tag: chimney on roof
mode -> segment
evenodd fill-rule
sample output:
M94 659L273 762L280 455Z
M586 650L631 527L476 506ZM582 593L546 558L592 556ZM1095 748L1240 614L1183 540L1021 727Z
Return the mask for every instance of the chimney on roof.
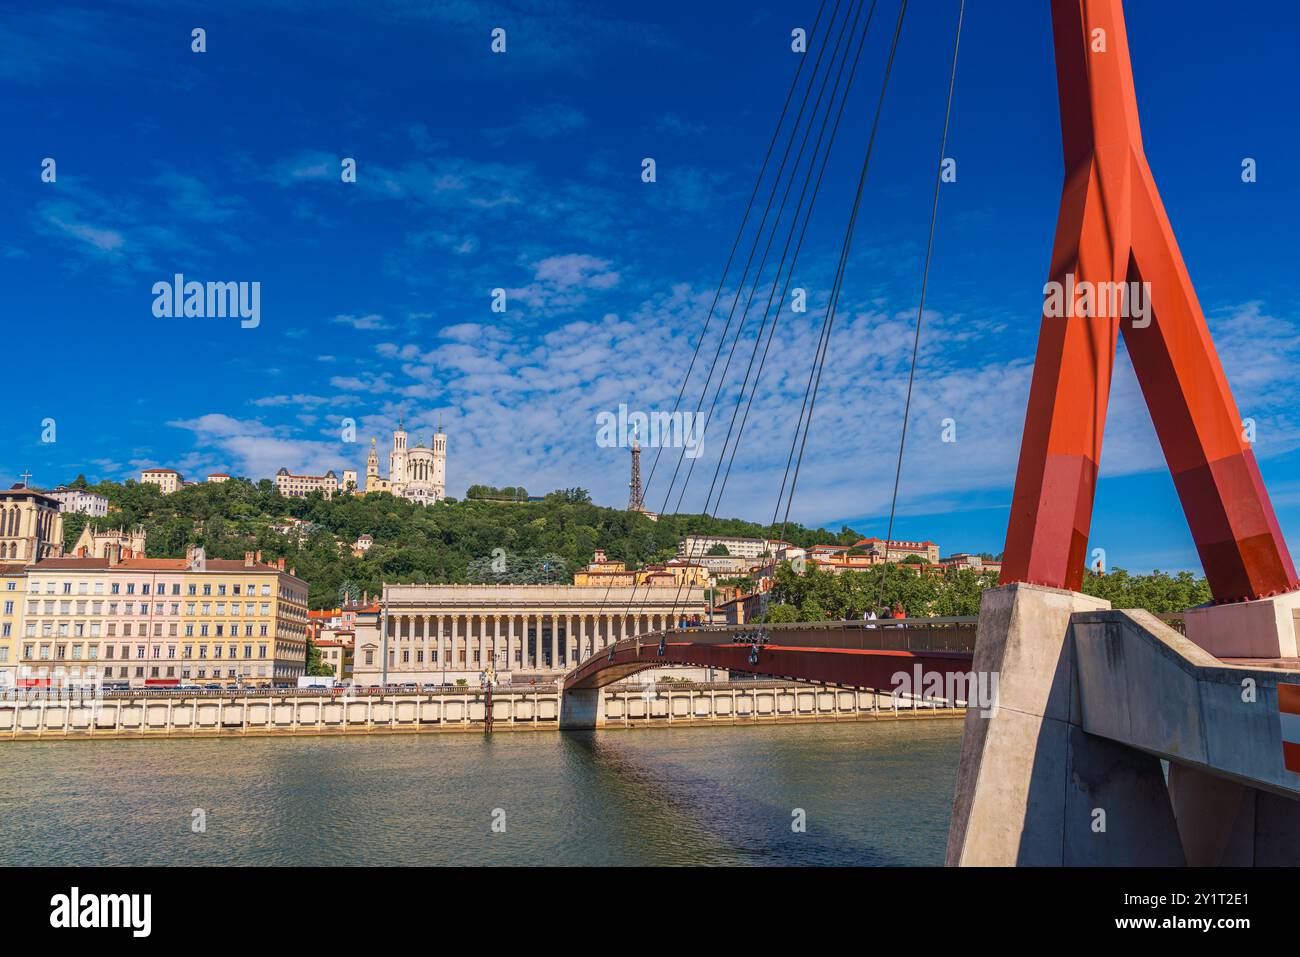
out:
M250 551L246 551L244 554L244 566L251 568L254 564L254 552Z
M278 559L277 566L280 571L284 571L285 567L285 559L282 557Z
M258 549L255 553L255 562L260 564L262 561L262 551Z

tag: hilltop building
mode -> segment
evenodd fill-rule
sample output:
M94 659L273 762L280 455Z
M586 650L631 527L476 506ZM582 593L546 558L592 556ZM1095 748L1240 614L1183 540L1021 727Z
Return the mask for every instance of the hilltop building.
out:
M275 475L275 483L277 491L281 496L305 498L313 491L320 491L327 500L340 490L340 484L334 472L330 470L321 476L299 475L291 473L285 468L280 468Z
M400 419L398 427L393 433L392 448L389 454L388 478L381 478L376 440L372 437L372 445L367 461L364 493L385 492L423 504L430 504L445 499L446 436L440 429L432 435L429 448L419 444L408 448L408 436Z
M107 497L81 488L69 488L61 486L45 493L48 497L60 502L60 511L85 514L94 517L103 517L107 515L109 502Z
M171 494L179 489L184 482L182 474L175 470L166 468L150 468L142 471L140 480L142 484L152 484L158 486L162 494L166 495Z

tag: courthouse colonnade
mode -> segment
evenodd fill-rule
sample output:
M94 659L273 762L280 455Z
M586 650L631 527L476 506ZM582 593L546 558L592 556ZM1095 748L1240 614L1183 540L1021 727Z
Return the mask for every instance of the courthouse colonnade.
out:
M388 682L442 682L477 676L490 661L498 672L554 673L569 670L586 657L619 640L664 630L677 617L703 613L702 588L651 587L623 587L551 585L397 585L386 588ZM361 684L377 682L382 672L383 623L379 612L357 618L354 677Z

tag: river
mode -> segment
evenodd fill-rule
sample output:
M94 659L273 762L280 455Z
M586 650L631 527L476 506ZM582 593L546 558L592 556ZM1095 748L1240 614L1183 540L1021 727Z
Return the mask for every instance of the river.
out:
M67 742L0 743L0 863L7 865L504 865L941 865L952 802L962 725L958 720L599 731L581 734L535 733L462 734Z

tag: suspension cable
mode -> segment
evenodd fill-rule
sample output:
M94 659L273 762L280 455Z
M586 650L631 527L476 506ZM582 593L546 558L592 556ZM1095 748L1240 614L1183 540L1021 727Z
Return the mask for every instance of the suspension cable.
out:
M788 519L812 419L837 306L867 175L903 23L909 0L901 0L899 11L873 122L872 128L842 249L831 297L824 322L820 356L815 360L816 374L808 400L807 420L805 425L783 518L781 537L783 541L788 523Z
M751 267L766 225L772 203L775 198L792 147L794 143L826 49L825 43L819 47L812 74L805 91L780 164L774 178L763 216L756 231L747 261L716 349L693 415L698 416L708 392L719 357L724 346ZM673 489L676 483L685 454L684 446L680 453L659 513L666 513ZM837 0L829 23L833 24L842 0ZM843 32L836 41L836 51L843 38ZM846 12L845 22L847 25L848 17Z
M672 416L676 415L707 332L750 215L761 184L765 176L770 159L796 90L806 57L800 56L799 62L761 165L760 169L713 298L702 329L696 343L692 357L673 407ZM648 494L662 450L662 445L658 445L646 482L645 490ZM821 0L809 37L814 36L821 20L827 0Z
M910 407L917 364L923 319L923 312L932 257L945 153L948 138L965 2L960 0L941 142L939 151L925 257L922 274L912 353L889 516L880 584L879 603L883 608L888 563L910 413Z
M741 280L709 370L696 411L696 415L702 403L724 342L739 300L739 289L743 289L747 275L760 239L787 160L799 128L802 124L804 112L826 49L827 44L823 42L819 46L807 87L802 98L779 166L760 222L752 244ZM753 201L763 181L775 143L778 138L795 91L799 85L799 80L806 58L801 56L793 79L757 179L750 200L750 205L743 219L722 277L703 330L696 344L695 351L691 361L692 369L704 339L708 324L725 283L726 276L752 209ZM833 33L835 22L842 0L836 0L826 27L826 33L828 37ZM826 0L822 0L812 29L808 36L814 36L824 11ZM599 607L603 611L608 605L613 582L611 577ZM662 445L657 447L656 456L645 489L648 495L650 481L653 477L662 449ZM687 376L683 381L674 410L676 414L690 374L689 369ZM661 509L661 513L665 511L677 473L675 469L673 478L665 495L664 505ZM629 602L629 612L636 589L634 576L633 592ZM677 469L681 464L681 455L679 455Z
M755 394L764 369L785 299L791 283L816 202L821 187L831 151L833 147L847 101L847 93L852 84L860 59L866 36L865 31L857 51L846 89L846 96L841 101L826 152L823 156L822 162L800 233L779 299L775 297L777 280L779 282L779 272L774 281L767 305L768 310L776 301L776 314L773 319L758 367L753 384L749 389L744 411L728 461L713 509L715 515L720 509L722 496L725 490L741 441ZM736 411L739 409L740 399L744 397L745 390L743 385L737 400L737 408L733 413L728 432L728 440L731 435L731 429L735 424ZM751 367L762 335L762 326L759 335L755 340L754 348L750 358ZM876 0L873 0L867 23L866 30L869 30L876 6ZM722 463L721 455L712 481L717 482L718 472ZM744 385L749 385L748 369ZM725 456L727 445L724 441L723 452ZM710 498L714 488L710 486ZM805 190L809 184L805 183Z
M764 312L763 322L755 339L745 376L731 419L728 431L705 503L705 514L716 517L721 501L721 490L711 509L709 504L736 421L736 416L747 389L751 403L762 369L762 363L752 386L748 385L759 343L763 341L763 332L774 300L791 244L795 237L795 230L810 185L814 186L812 194L795 247L789 270L785 272L785 282L781 292L781 299L777 301L777 313L769 330L763 357L765 362L780 313L781 304L789 287L803 242L807 232L835 140L870 27L878 1L873 0L854 56L854 60L837 109L834 109L834 91L831 103L823 119L817 142L811 158L794 216L790 232L786 240L780 264L774 277ZM821 154L821 166L817 168L817 160L832 112L836 114L825 152ZM731 456L733 462L741 435L737 433L735 443L732 447ZM840 75L848 61L848 50L840 66ZM818 169L815 185L813 181L814 168ZM674 612L678 603L675 599ZM681 590L679 584L678 599ZM836 91L839 83L837 78ZM726 481L724 477L723 488Z
M702 432L706 432L724 388L729 370L737 348L740 343L748 317L773 245L805 150L825 91L825 87L830 78L830 68L824 78L814 108L813 116L805 132L788 182L761 260L735 335L721 374L719 378L709 410L705 417ZM851 39L856 30L864 2L859 0L853 22L845 35L850 41L845 47L844 54L839 67L817 143L819 147L833 108L834 102L852 46ZM799 209L797 208L793 216L783 251L781 260L773 280L773 288L778 283L798 221ZM698 459L692 459L680 491L676 511L680 512L681 506ZM800 208L808 185L812 178L812 173L816 160L816 148L805 175L804 188L800 195ZM755 352L770 312L771 297L769 295L768 308L764 310L763 321L755 341ZM720 464L731 435L730 427L719 458ZM712 495L712 485L706 498L703 512L707 514L709 500ZM752 364L751 352L750 368L746 370L746 383ZM734 427L735 417L734 412L730 425ZM718 474L715 469L714 483ZM834 55L830 64L833 68ZM742 396L744 388L742 384Z
M848 14L846 13L845 24L849 29L842 32L836 40L826 73L821 82L813 108L790 173L790 178L786 187L760 262L759 269L755 276L753 286L741 316L741 321L731 347L710 408L710 417L715 407L734 353L741 336L764 269L782 219L788 199L798 172L813 127L821 110L821 106L835 61L840 55L841 46L844 53L828 105L826 115L822 122L822 133L834 106L834 100L839 88L839 83L843 76L843 67L848 58L848 54L852 48L852 36L856 32L865 0L858 0L852 24L848 24ZM819 56L801 106L799 118L791 131L791 137L786 149L781 166L774 181L768 203L769 210L779 188L786 161L802 124L803 108L813 87L816 83L817 75L824 49L819 51ZM733 301L732 312L728 319L728 323L723 332L723 339L719 341L719 346L696 408L697 416L713 377L713 371L725 341L725 337L735 310L744 291L744 277L742 282ZM806 193L807 182L811 177L816 158L815 150L805 175L805 184L801 198ZM667 511L667 498L671 496L672 487L679 472L675 471L665 499L664 510ZM750 263L762 237L761 231L755 236L754 245L750 255ZM629 614L636 597L637 585L629 596L628 605ZM681 494L685 494L686 487L694 467L694 459L688 472L686 483L682 485ZM675 616L682 584L679 582L677 593L672 610ZM798 211L795 212L790 229L791 235L798 218ZM685 449L684 446L678 460L678 470L684 458ZM687 561L694 557L688 553L685 557ZM709 420L709 416L705 417L705 427ZM681 499L679 495L678 512L680 509ZM748 263L744 276L748 274ZM788 251L789 244L787 239L786 247ZM817 141L820 146L821 135ZM765 211L764 224L767 217Z

